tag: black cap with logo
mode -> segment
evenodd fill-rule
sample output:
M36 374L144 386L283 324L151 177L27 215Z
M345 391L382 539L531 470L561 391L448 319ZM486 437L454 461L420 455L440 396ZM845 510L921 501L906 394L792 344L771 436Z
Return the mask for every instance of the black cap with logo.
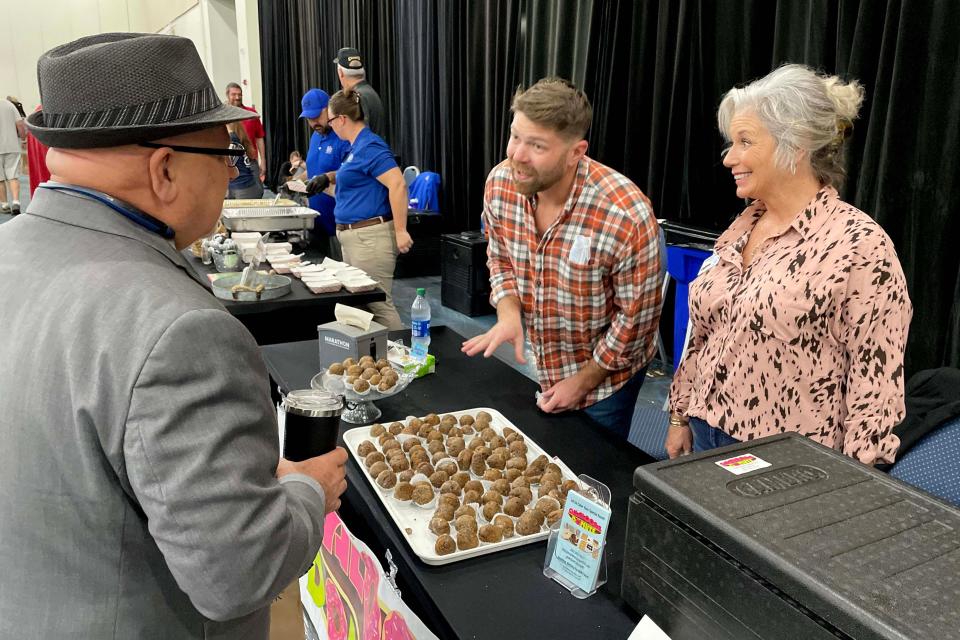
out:
M363 61L360 53L356 48L346 47L339 50L334 62L340 66L349 69L363 69Z

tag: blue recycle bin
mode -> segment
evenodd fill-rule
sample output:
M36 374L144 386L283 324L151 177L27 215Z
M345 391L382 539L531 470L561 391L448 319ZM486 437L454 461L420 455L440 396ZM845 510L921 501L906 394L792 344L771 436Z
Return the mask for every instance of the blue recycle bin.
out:
M679 365L682 353L689 317L689 284L697 275L702 264L709 256L710 252L694 248L669 245L667 249L667 270L670 276L676 283L674 315L673 348L673 363L675 368Z

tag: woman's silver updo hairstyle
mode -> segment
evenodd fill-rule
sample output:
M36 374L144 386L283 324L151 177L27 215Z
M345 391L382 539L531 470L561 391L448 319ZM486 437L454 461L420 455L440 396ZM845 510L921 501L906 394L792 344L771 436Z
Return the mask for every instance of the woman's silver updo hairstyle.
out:
M738 112L753 111L776 141L775 160L780 167L795 172L800 152L805 152L813 170L822 185L840 186L845 178L844 142L848 136L864 98L864 89L857 80L846 83L836 76L823 75L803 65L787 63L762 78L742 87L732 89L725 94L718 109L718 123L721 133L728 142L730 121Z

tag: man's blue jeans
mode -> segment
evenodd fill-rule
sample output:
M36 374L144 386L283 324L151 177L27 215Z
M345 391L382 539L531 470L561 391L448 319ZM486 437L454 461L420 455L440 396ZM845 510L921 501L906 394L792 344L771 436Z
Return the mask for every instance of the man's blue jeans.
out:
M647 367L644 366L618 390L610 396L582 410L586 414L602 426L616 434L624 439L628 436L638 394L643 384Z

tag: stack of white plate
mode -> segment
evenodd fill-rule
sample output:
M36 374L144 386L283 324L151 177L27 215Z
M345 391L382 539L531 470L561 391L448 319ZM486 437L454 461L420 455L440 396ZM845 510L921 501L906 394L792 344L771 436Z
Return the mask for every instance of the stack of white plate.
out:
M291 254L288 249L282 253L279 249L274 249L268 244L268 260L272 268L278 273L289 273L302 280L309 290L315 293L334 293L345 287L349 291L354 293L373 290L379 284L362 270L342 262L326 258L319 264L312 264L308 261L300 261L300 256Z
M302 254L292 254L287 250L272 248L268 245L267 256L267 260L270 264L271 268L278 273L283 274L291 273L292 268L296 267L298 268L309 265L310 261L301 261Z
M335 273L336 277L348 291L355 293L373 290L377 286L377 282L371 278L362 270L348 265L339 269Z
M261 234L257 232L233 232L231 237L236 243L242 259L244 262L249 264L255 255L257 243L260 241Z

